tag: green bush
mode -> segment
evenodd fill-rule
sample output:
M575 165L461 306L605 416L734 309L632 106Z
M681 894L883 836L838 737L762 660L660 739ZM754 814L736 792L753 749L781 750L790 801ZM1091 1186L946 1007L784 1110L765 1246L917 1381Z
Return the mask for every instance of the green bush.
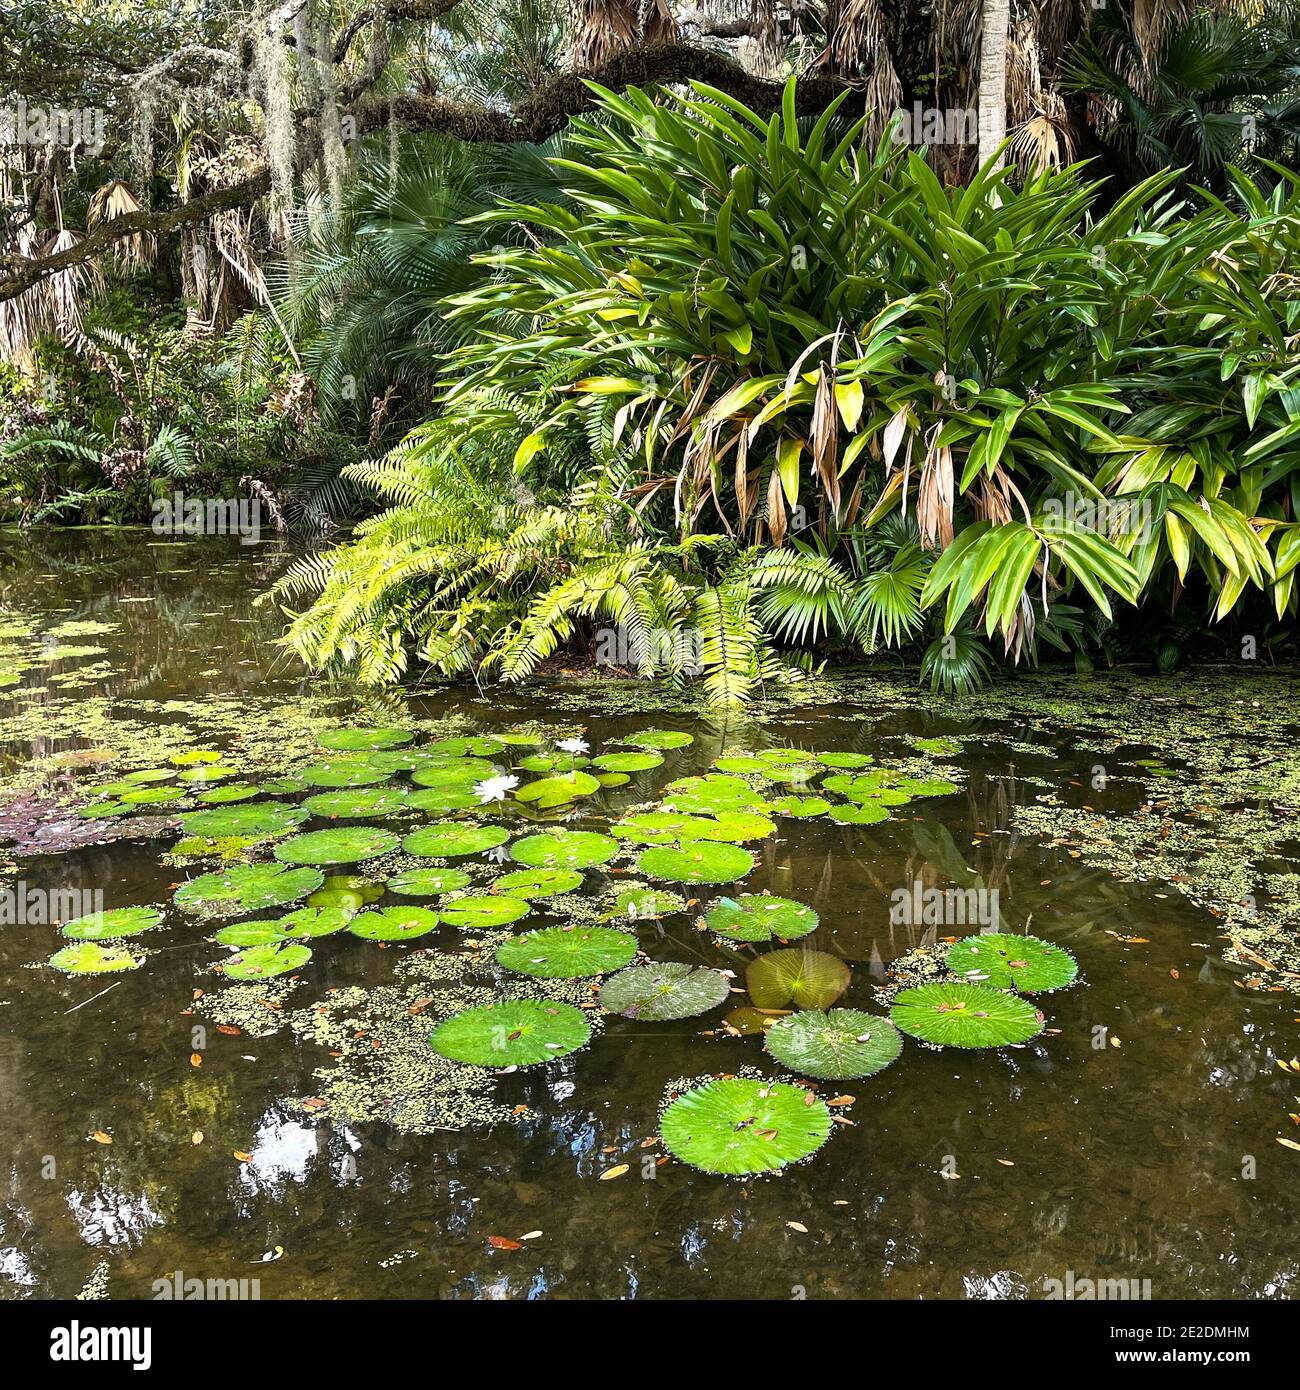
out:
M280 594L313 594L289 639L312 662L355 661L368 679L393 679L414 651L442 672L482 667L516 680L601 617L647 633L666 623L698 631L713 696L744 701L789 645L804 666L816 642L865 651L935 635L924 664L934 684L957 689L982 678L976 628L1019 661L1082 642L1122 604L1168 603L1194 585L1220 619L1252 588L1292 614L1300 397L1297 178L1282 169L1271 193L1233 173L1239 209L1207 197L1197 211L1175 202L1175 171L1152 177L1100 213L1097 188L1076 168L1022 181L990 165L966 188L944 188L921 158L886 139L872 154L833 109L812 125L796 121L793 84L781 112L767 120L709 88L681 97L602 93L599 118L574 124L561 204L504 204L481 220L532 229L527 243L488 257L495 278L453 301L465 338L437 416L385 462L352 471L395 504L347 545L295 572ZM658 674L649 644L633 637L631 665ZM512 473L525 498L502 509Z

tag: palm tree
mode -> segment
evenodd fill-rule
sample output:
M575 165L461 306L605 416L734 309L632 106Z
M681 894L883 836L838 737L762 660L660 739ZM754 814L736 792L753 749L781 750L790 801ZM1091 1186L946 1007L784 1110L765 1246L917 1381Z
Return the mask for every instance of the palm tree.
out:
M981 167L994 156L1006 135L1007 85L1007 55L1011 18L1010 0L982 0L978 96L979 128L978 160Z
M673 41L678 35L677 25L667 0L573 0L571 7L571 39L570 54L572 65L579 69L593 68L602 64L615 54L637 47Z

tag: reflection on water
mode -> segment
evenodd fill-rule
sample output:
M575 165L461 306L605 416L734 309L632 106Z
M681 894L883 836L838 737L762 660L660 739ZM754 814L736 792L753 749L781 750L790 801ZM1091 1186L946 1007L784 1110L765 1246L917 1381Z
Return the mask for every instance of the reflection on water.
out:
M963 737L961 794L921 803L870 829L783 821L746 885L810 902L822 921L810 944L854 966L847 1004L873 1008L871 988L901 953L935 940L936 928L890 920L891 893L913 884L997 891L1003 924L1065 944L1079 957L1083 983L1046 1001L1051 1034L993 1056L924 1050L909 1041L900 1061L871 1080L845 1084L859 1099L817 1157L773 1180L735 1183L643 1159L665 1085L678 1077L767 1065L756 1039L701 1038L717 1017L650 1026L616 1018L592 1047L547 1067L502 1078L501 1100L528 1108L518 1124L481 1132L408 1135L381 1124L349 1126L303 1112L290 1098L310 1094L326 1051L289 1034L211 1036L200 1067L192 1066L189 1005L212 954L200 923L175 919L147 968L119 979L69 979L42 968L53 933L38 923L0 928L0 1116L6 1166L0 1213L0 1285L9 1297L71 1296L106 1259L111 1296L142 1298L160 1277L259 1278L262 1297L1040 1297L1045 1278L1149 1278L1155 1297L1295 1295L1297 1259L1291 1247L1297 1154L1274 1142L1296 1088L1276 1062L1297 1052L1294 998L1239 988L1214 919L1156 883L1127 884L1017 833L1012 809L1081 773L1072 738L956 719L930 701L926 709L878 711L845 704L795 710L743 735L746 741L868 751L885 761L915 735ZM100 621L112 630L77 642L106 652L47 663L21 678L43 693L5 706L0 773L15 778L35 760L93 746L95 737L44 736L13 713L46 702L52 719L77 698L112 696L136 722L183 720L205 700L293 701L323 692L273 646L275 619L250 603L284 558L226 541L160 545L142 533L78 532L0 540L0 607L55 623ZM108 904L166 900L176 872L158 864L156 843L124 841L23 858L17 867L34 887L103 887ZM581 720L595 749L649 723L691 728L698 740L655 773L607 795L589 823L649 798L663 778L701 771L736 737L695 717L592 714ZM392 701L424 718L459 712L485 731L557 716L546 692L486 698L454 690ZM307 990L390 980L392 956L354 938L330 938L305 974ZM751 952L716 948L688 915L640 924L641 947L657 958L743 967ZM1088 800L1098 811L1127 812L1135 792L1119 781ZM74 789L86 772L70 763L46 785ZM527 1235L520 1250L494 1249L487 1237ZM52 679L98 666L85 688ZM597 1180L613 1161L631 1164L621 1180Z

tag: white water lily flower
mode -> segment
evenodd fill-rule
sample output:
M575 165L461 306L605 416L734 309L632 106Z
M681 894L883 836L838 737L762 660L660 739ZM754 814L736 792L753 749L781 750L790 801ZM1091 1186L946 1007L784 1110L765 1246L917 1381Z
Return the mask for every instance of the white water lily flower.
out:
M483 804L493 801L503 801L508 793L519 785L520 778L513 775L499 775L487 779L474 785L473 790Z
M556 748L574 755L583 754L589 751L589 745L585 740L579 737L557 741Z

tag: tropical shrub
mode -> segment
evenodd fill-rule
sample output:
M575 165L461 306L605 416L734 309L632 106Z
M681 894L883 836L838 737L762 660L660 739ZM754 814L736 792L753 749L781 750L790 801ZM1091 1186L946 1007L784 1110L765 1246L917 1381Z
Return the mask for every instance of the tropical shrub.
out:
M599 118L573 123L570 156L553 161L563 177L564 202L502 205L479 221L531 229L524 243L485 257L496 276L453 301L467 344L455 355L439 418L385 464L359 471L397 504L351 544L301 568L281 593L319 592L289 636L310 661L353 660L374 679L404 670L408 647L444 671L476 663L518 680L599 607L578 575L635 554L642 584L692 585L692 604L653 608L655 620L700 622L716 653L721 611L732 614L724 659L706 664L718 699L746 699L780 646L825 642L862 651L912 642L939 627L925 664L935 685L959 689L982 676L975 627L1016 659L1036 660L1040 641L1061 650L1144 593L1169 603L1197 573L1219 618L1250 588L1271 592L1280 613L1294 602L1289 580L1296 529L1289 482L1298 452L1295 251L1300 224L1298 181L1280 169L1272 192L1234 175L1241 211L1211 198L1196 212L1178 202L1175 170L1151 177L1100 212L1098 187L1075 168L1017 180L991 163L965 188L944 188L923 160L885 138L872 152L834 107L812 124L796 120L793 83L781 112L766 120L720 92L697 86L689 97L602 93ZM514 547L454 516L472 475L497 496L511 472L531 490L525 522L580 548L541 563L533 529ZM493 621L468 620L459 594L483 558L507 568L473 600ZM448 526L468 550L441 551ZM399 535L407 554L393 567L390 546Z

